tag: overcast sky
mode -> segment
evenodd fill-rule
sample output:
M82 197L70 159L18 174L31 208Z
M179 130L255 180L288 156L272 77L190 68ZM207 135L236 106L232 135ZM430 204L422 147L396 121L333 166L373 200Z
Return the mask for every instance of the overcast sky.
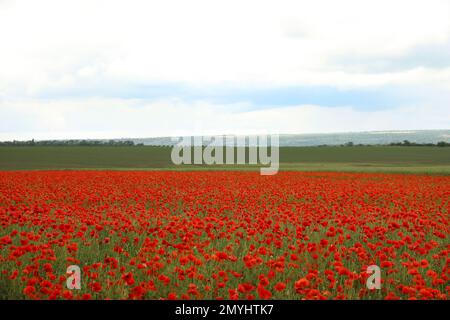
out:
M443 0L349 1L247 1L195 1L92 1L20 1L0 0L0 139L108 138L203 134L302 133L384 130L450 129L450 1Z

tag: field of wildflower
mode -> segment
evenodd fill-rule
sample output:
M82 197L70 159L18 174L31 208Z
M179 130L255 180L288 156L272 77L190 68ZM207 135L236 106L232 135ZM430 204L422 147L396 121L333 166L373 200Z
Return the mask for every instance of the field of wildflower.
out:
M367 173L300 172L281 172L274 176L262 176L257 172L204 171L200 172L162 171L0 171L0 299L448 299L450 293L449 242L450 176ZM378 265L381 269L381 290L369 290L366 286L368 265ZM81 290L67 289L67 266L76 265L81 268Z

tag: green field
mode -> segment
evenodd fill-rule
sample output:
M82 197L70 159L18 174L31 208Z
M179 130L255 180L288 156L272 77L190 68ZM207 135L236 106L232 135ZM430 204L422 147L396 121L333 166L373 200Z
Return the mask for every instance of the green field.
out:
M0 170L70 169L117 169L130 170L135 169L158 170L199 170L210 169L233 170L258 170L259 166L251 165L218 165L214 166L198 165L184 165L176 166L172 164L170 155L172 149L168 147L137 146L131 147L56 146L52 147L42 146L36 147L0 147ZM366 146L368 147L280 147L280 170L333 171L393 172L443 174L450 174L450 148L425 147Z

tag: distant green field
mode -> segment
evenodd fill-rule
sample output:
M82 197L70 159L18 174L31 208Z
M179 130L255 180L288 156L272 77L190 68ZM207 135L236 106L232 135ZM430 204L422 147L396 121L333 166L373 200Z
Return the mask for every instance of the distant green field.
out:
M153 147L147 146L135 147L53 146L55 147L40 146L38 147L0 147L0 170L70 169L120 169L129 170L133 169L164 170L200 170L209 169L242 170L256 170L260 167L253 165L222 165L218 166L186 165L176 166L172 164L170 155L172 149L168 147ZM439 174L450 174L450 148L428 147L412 147L371 146L367 147L280 147L280 170L333 171L390 172L424 173Z

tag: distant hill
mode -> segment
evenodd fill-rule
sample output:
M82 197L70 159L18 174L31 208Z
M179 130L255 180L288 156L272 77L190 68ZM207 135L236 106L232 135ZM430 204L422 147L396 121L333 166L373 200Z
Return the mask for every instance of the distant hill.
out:
M411 142L420 144L431 143L435 144L441 141L450 142L450 130L417 130L415 131L380 131L360 132L338 133L308 134L286 134L280 135L280 146L308 146L331 145L339 145L351 142L355 144L374 145L384 145L394 143L398 143L407 140ZM155 138L122 139L132 141L136 144L152 145L156 146L167 145L171 145L175 144L171 137L153 137Z

